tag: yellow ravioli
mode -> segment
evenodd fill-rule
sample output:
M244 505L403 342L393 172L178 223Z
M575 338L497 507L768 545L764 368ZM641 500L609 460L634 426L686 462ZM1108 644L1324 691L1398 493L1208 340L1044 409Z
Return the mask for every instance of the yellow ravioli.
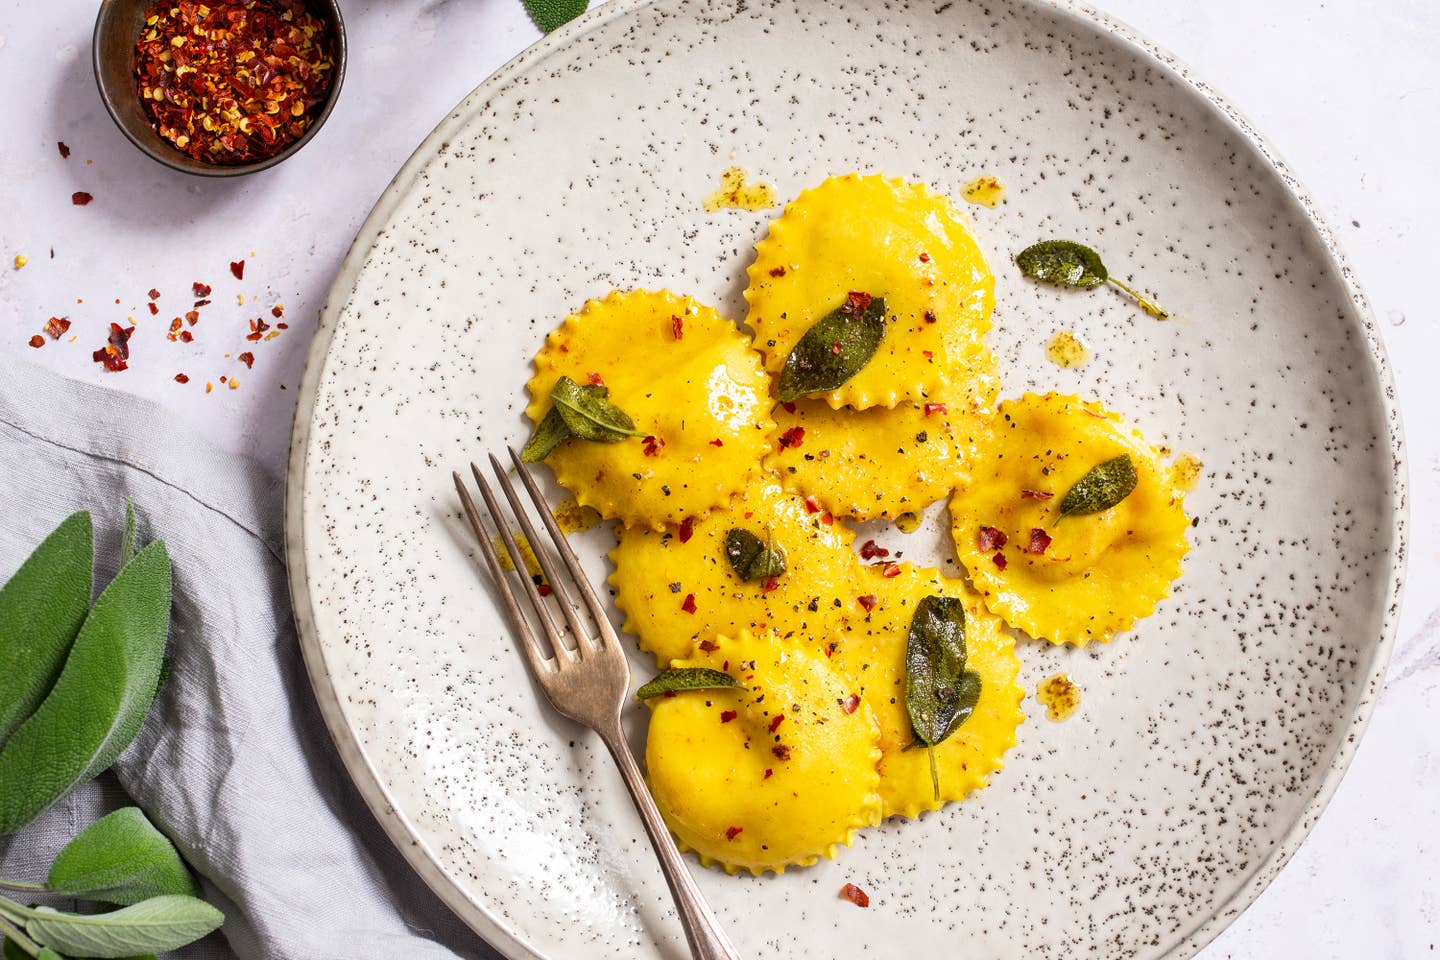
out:
M1183 497L1156 453L1138 432L1098 404L1052 393L1043 396L1032 394L1000 403L991 439L982 450L968 486L957 491L951 502L952 530L958 557L990 610L1033 637L1082 645L1096 639L1106 641L1151 613L1182 572L1182 559L1188 548ZM1057 519L1060 505L1070 488L1092 468L1128 453L1139 477L1134 491L1116 506L1098 513ZM981 528L999 531L1006 543L999 547L996 535Z
M734 636L744 628L766 638L816 639L829 636L839 619L854 613L852 585L858 576L859 561L852 549L854 535L838 521L799 496L784 492L774 480L758 483L730 506L676 531L661 533L639 527L618 531L619 543L610 556L616 568L609 581L616 589L616 604L626 616L624 629L638 636L641 648L653 653L661 666L689 654L695 641L711 641L719 634ZM772 583L740 580L724 553L727 532L740 526L764 540L768 530L774 546L785 553L787 570Z
M833 409L820 400L803 400L776 408L775 448L766 462L788 488L815 497L834 512L859 520L888 519L915 512L944 497L965 480L978 447L988 432L998 385L993 354L982 347L974 354L973 369L956 368L949 386L931 402L857 411L847 407Z
M840 306L852 290L885 298L889 322L877 352L846 384L819 397L833 407L892 407L903 401L920 404L944 391L949 371L962 359L969 343L980 342L991 325L994 280L957 207L925 186L871 174L833 177L799 195L771 225L748 272L748 321L769 371L780 372L794 346L815 322Z
M719 862L731 874L743 869L754 874L813 864L820 856L835 857L839 843L850 845L856 829L879 822L881 806L878 790L879 728L868 706L845 712L852 683L817 652L753 637L747 630L734 638L718 637L710 650L674 664L724 670L743 684L743 689L699 690L653 699L646 751L647 774L656 803L683 848L695 851L706 866Z
M1017 680L1020 662L1014 651L1014 639L962 582L943 577L936 571L903 564L889 566L897 575L886 579L883 565L865 570L875 604L868 619L854 624L832 658L844 673L857 681L861 702L874 710L881 729L880 791L885 816L900 815L912 818L987 785L990 774L1002 767L1004 753L1017 743L1016 730L1025 717L1020 706L1026 692ZM935 796L927 751L922 747L907 748L915 741L905 701L907 671L905 658L911 621L919 601L930 595L954 597L965 603L967 667L981 676L981 693L971 716L935 748L940 788L939 801Z
M581 384L602 383L609 388L609 400L625 412L646 435L611 444L572 439L557 447L546 460L581 505L593 507L607 518L619 518L625 526L644 525L658 530L724 505L757 475L773 422L769 415L768 379L756 354L734 324L694 301L665 292L634 291L591 301L549 335L535 362L537 372L528 384L531 400L526 413L537 424L551 408L550 390L562 374Z

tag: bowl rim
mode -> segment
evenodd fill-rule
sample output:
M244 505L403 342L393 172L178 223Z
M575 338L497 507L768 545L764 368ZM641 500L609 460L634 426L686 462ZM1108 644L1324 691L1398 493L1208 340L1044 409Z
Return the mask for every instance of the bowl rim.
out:
M127 140L150 158L173 170L201 177L224 178L241 176L272 168L297 153L317 134L332 112L342 90L347 60L347 44L345 24L338 0L305 0L321 8L321 14L331 26L335 40L332 80L326 98L305 133L274 156L241 164L211 165L196 161L169 144L160 148L139 136L121 116L115 101L120 96L139 97L130 84L126 84L124 93L107 82L106 60L102 52L102 36L117 19L114 15L117 8L134 0L100 0L91 37L91 65L100 98L109 116Z

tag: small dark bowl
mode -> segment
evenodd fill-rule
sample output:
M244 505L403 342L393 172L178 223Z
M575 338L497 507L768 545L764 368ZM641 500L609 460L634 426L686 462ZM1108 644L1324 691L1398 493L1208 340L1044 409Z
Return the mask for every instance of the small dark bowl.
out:
M135 46L144 25L145 11L155 0L102 0L94 29L92 52L93 66L101 98L114 121L127 138L151 158L176 170L201 176L226 177L243 175L273 167L299 151L314 137L328 117L339 95L346 66L346 39L343 21L337 0L305 0L310 11L327 22L333 39L333 75L325 102L319 106L309 127L301 137L272 157L247 163L225 165L208 163L194 159L160 136L152 125L141 104L135 69Z

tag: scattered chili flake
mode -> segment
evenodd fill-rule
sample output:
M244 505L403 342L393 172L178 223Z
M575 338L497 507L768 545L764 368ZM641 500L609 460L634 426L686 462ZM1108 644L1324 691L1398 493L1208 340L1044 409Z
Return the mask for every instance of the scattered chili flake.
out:
M57 141L57 148L62 159L68 159L71 154L71 150L65 142L61 141Z
M772 268L769 272L769 276L776 278L782 277L786 275L786 268L783 266L779 266Z
M147 295L151 301L159 299L161 295L157 288L152 288L148 291Z
M998 569L1003 571L1008 565L1008 561L1004 554L1000 552L996 552L992 558L993 563Z
M799 448L803 443L805 432L805 428L796 426L790 428L783 433L779 439L779 447L782 449Z
M72 194L72 204L78 206L84 206L89 204L93 199L93 195L84 191L77 191Z
M773 774L773 768L765 768L764 775L762 779L769 779Z
M821 515L820 519L822 523L828 526L834 524L834 516L830 511L826 511Z
M695 614L697 607L694 593L689 593L685 597L681 607L682 610L690 614Z
M996 528L988 526L981 526L977 539L978 546L981 551L987 552L1001 548L1007 543L1008 538L1004 532Z
M703 640L698 645L699 649L704 652L713 652L718 649L718 645L711 640Z
M768 594L778 588L778 576L772 576L767 578L762 584L762 593Z
M922 262L929 262L931 258L927 252L922 251L919 255L919 260Z
M237 358L238 360L246 365L247 369L253 369L253 365L255 358L252 352L247 351L239 354Z
M128 360L129 356L128 341L136 327L123 328L112 321L107 341L109 346L114 348L118 353L121 359Z
M643 438L643 446L642 451L644 456L657 456L660 451L664 448L666 444L664 440L653 436L648 435Z
M687 543L693 535L694 525L694 517L686 517L678 529L677 536L681 543Z
M193 326L198 322L199 316L198 310L192 310L185 313L185 318L188 323Z
M128 341L135 327L123 328L111 322L107 345L95 351L91 356L94 361L102 364L105 370L112 372L119 372L128 368L127 362L129 354Z
M857 597L857 602L868 612L872 611L878 602L876 595L871 594Z
M926 403L924 406L924 415L927 417L934 413L944 414L948 413L948 407L946 403Z
M193 297L201 299L209 297L212 292L212 286L197 281L193 281L192 286Z
M1054 493L1050 492L1038 491L1026 489L1022 489L1021 494L1022 499L1028 499L1042 501L1048 501L1054 497Z
M183 330L178 334L179 338L182 342L189 343L194 340L194 334L189 330Z
M281 322L275 325L278 330L286 330L289 328L287 323Z
M726 839L733 841L737 836L743 832L743 827L737 826L731 826L726 829Z
M41 335L35 333L28 342L31 347L36 349L41 348L45 345L46 341Z
M838 355L842 353L842 346L840 342L836 341L832 345L831 349L833 354Z
M243 279L245 260L230 262L230 271L236 279L244 280Z
M723 440L718 438L713 440L709 441L709 445L717 447L723 447L724 445Z
M926 360L933 360L933 352L929 350L923 350L922 353Z
M720 717L721 723L728 723L736 719L739 714L733 710L726 710L721 712Z
M45 328L45 333L49 335L52 339L58 339L70 329L71 325L71 321L67 318L52 316L47 322Z
M843 308L845 312L851 315L862 313L871 306L873 298L869 293L855 291L848 292L846 303Z
M547 583L542 583L537 586L537 593L542 597L548 597L552 595L554 589ZM235 381L231 380L232 386L234 385Z
M588 383L593 386L604 386L605 384L604 380L598 372L591 372L587 378Z
M924 311L923 317L926 323L933 323L937 322L937 317L934 311L928 309Z
M869 907L869 897L862 889L852 883L847 883L841 888L840 896L858 907L865 908Z
M138 91L148 117L161 136L192 158L218 164L238 164L273 156L303 135L313 122L312 109L325 100L333 77L332 43L327 23L308 11L301 0L213 0L209 4L188 0L163 0L145 10L145 23L136 41L134 60Z
M273 317L278 318L282 317L284 313L284 309L283 305L279 305L277 304L271 308L271 313Z
M181 384L185 384L189 382L189 378L184 372L175 374L174 381Z
M781 407L787 412L792 414L796 412L798 406L793 402L784 402Z
M813 514L818 512L822 509L818 500L812 495L806 497L804 503L807 514Z
M861 699L858 694L852 693L842 702L842 709L844 713L848 715L852 714L858 709Z
M193 308L198 310L198 309L209 305L212 301L208 299L199 299L194 301Z
M889 549L878 546L873 538L865 542L861 547L859 553L860 557L865 560L887 557L890 553Z
M901 571L899 564L892 562L888 562L883 565L882 572L883 577L887 579L892 579L898 576Z
M1029 541L1025 549L1027 553L1038 555L1044 554L1046 550L1052 541L1052 539L1042 528L1031 528Z
M777 744L771 747L772 754L778 759L787 761L790 757L790 746L783 744Z
M158 315L158 305L152 301L146 304L152 316Z
M778 714L772 718L768 725L769 732L774 733L783 722L785 718L783 714Z
M672 316L671 330L673 338L677 341L683 339L683 319L678 316Z

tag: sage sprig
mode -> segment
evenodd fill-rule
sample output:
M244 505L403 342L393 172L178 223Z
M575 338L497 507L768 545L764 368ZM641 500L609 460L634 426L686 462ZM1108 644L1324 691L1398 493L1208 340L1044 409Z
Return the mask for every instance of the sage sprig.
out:
M541 462L561 444L573 437L590 442L617 443L631 437L643 436L629 416L608 400L608 387L594 384L581 385L567 376L561 376L551 389L552 408L540 422L522 451L522 460L526 462Z
M689 690L734 688L739 686L739 682L727 673L709 668L688 667L667 669L639 688L635 695L636 699L642 701L660 696Z
M802 336L786 359L778 385L778 395L781 402L790 402L804 396L837 389L862 369L876 353L885 335L886 321L885 298L852 291L840 306L819 320Z
M1096 251L1075 241L1065 240L1049 240L1028 247L1016 256L1016 264L1025 275L1037 281L1053 285L1080 288L1092 288L1109 283L1133 298L1143 311L1158 319L1168 319L1172 314L1152 299L1145 296L1110 274Z
M967 654L963 603L956 598L933 595L920 600L912 617L906 648L906 707L917 743L927 747L935 801L940 800L940 783L934 747L946 739L969 718L978 702L982 685L979 673L966 670Z
M725 555L736 575L743 581L765 580L783 575L786 570L786 556L783 550L773 544L773 532L767 528L764 540L752 532L743 528L732 528L726 535L724 551Z
M1058 518L1097 513L1118 505L1132 493L1138 484L1138 475L1133 462L1128 454L1122 454L1091 469L1072 486L1061 501Z

